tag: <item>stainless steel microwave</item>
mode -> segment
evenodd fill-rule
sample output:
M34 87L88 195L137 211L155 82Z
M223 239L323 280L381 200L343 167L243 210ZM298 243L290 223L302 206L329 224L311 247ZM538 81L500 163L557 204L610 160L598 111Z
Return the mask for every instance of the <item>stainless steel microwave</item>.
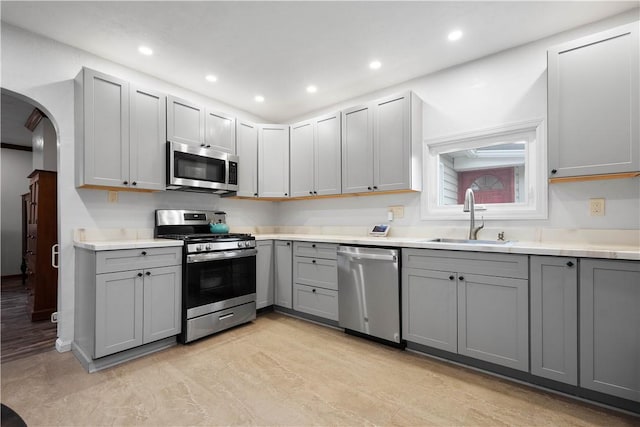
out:
M216 194L226 194L238 191L238 156L216 150L168 141L167 146L167 190L175 190L205 192Z

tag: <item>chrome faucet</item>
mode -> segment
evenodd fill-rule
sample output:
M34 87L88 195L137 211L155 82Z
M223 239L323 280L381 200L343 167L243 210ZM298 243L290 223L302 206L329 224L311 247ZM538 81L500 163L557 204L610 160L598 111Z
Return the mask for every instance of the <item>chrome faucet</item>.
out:
M477 235L480 230L484 227L484 219L480 227L475 227L475 199L473 191L470 187L465 191L465 196L463 208L463 212L470 212L470 221L469 240L477 240Z

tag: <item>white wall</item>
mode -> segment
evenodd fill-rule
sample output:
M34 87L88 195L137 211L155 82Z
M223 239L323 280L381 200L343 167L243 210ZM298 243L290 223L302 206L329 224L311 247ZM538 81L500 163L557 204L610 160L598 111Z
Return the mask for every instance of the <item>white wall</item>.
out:
M1 176L0 180L1 202L1 261L0 274L3 276L20 274L22 243L22 222L21 195L29 191L29 182L27 177L32 171L32 152L3 148L0 152L0 162Z
M257 117L224 104L88 53L7 24L3 22L1 30L1 80L3 88L27 97L51 119L58 136L58 196L60 256L58 306L59 319L57 348L67 350L73 338L74 296L74 266L73 230L79 228L153 228L153 210L158 207L189 208L213 207L227 211L230 226L250 226L258 224L270 224L278 207L268 203L260 203L258 208L245 209L247 202L222 199L213 196L167 192L160 194L121 193L117 204L107 204L106 192L98 190L77 190L74 185L74 89L73 80L83 65L124 79L134 83L225 111L251 121L264 122L263 118Z
M33 170L40 169L38 170L57 171L57 136L54 128L51 122L48 118L43 118L33 132L32 137L32 150Z
M428 139L539 118L547 117L546 52L548 47L589 34L638 20L639 8L630 12L523 46L506 51L354 99L348 100L313 113L292 118L290 122L302 121L314 116L336 111L374 99L411 89L424 100L423 119L423 138ZM533 221L509 221L508 226L564 228L617 229L640 229L640 179L630 179L568 184L554 184L549 186L549 219ZM462 226L461 221L420 220L420 194L346 199L279 203L280 225L353 225L360 220L364 225L386 221L386 206L405 204L405 218L394 222L395 226ZM606 197L606 217L588 217L588 198ZM487 221L488 227L503 225L505 220L498 222Z

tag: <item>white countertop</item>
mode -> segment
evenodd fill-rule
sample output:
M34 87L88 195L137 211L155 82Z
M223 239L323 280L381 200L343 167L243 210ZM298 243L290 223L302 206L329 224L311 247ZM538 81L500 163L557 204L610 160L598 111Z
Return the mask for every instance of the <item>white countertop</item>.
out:
M80 248L96 251L131 249L145 248L162 247L179 247L183 246L183 241L179 240L165 239L125 239L121 240L93 241L74 241L74 246Z
M330 235L295 234L256 234L256 240L277 240L310 241L324 243L350 244L412 248L470 251L538 255L631 260L640 260L640 248L628 245L606 244L592 244L565 242L536 242L514 241L503 244L476 244L458 243L428 242L429 238L385 237Z

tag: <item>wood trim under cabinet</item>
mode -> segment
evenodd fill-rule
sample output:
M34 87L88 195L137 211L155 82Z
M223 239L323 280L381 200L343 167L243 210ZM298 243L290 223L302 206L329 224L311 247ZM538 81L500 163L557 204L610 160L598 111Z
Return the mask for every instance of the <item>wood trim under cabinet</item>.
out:
M375 191L359 193L349 193L329 195L301 196L303 197L274 198L245 197L241 196L233 196L227 197L231 199L256 200L261 201L288 201L309 200L333 198L345 198L367 196L406 193L414 193L419 191L413 190L408 190L403 190Z
M640 171L635 172L619 173L613 174L591 175L583 176L567 177L549 178L549 184L568 182L598 181L599 180L622 179L640 177Z
M154 190L134 188L124 187L120 187L104 186L98 185L86 184L76 188L83 189L103 190L106 191L129 192L133 192L152 193L160 191L165 191L163 190Z

